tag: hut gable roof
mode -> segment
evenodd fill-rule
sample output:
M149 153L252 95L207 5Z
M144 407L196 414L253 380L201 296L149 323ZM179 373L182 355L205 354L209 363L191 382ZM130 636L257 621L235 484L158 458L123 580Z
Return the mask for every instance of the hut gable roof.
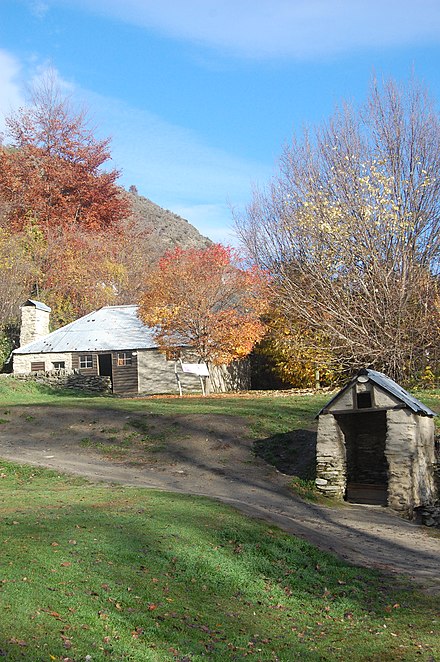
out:
M357 375L351 379L349 383L330 400L320 411L317 416L325 412L339 400L343 398L343 395L359 381L359 377L365 377L364 381L370 381L383 391L391 396L404 406L408 408L415 413L419 415L432 417L437 415L437 414L404 389L394 381L383 373L370 369L362 368Z
M27 354L75 352L108 351L146 349L152 349L157 347L153 334L153 329L145 326L137 315L138 305L124 305L122 306L107 306L91 313L55 331L40 339L14 350L14 354Z

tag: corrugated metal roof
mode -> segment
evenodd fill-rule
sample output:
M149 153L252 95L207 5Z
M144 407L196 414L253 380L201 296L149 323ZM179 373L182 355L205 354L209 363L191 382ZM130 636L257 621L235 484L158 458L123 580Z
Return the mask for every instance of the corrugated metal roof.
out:
M42 311L51 312L51 308L45 304L35 300L29 299L20 307L28 306L32 305L33 306L37 309Z
M151 328L145 326L137 316L138 306L134 305L104 307L85 316L53 332L42 338L14 350L14 354L47 353L58 353L80 351L80 352L122 350L149 349L157 347Z
M437 414L404 389L394 381L383 373L369 369L365 369L365 372L370 379L379 386L404 402L413 412L429 416L436 416ZM359 374L364 374L361 370Z
M421 415L430 417L437 416L437 414L404 389L394 381L383 373L370 369L365 368L360 370L358 374L335 396L319 411L318 416L325 410L356 382L359 376L364 376L381 388L400 400L406 406L414 412Z

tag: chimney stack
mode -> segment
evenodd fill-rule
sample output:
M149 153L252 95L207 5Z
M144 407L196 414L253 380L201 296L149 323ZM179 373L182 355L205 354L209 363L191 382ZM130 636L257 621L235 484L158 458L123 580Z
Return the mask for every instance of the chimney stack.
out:
M49 334L49 319L51 308L40 302L29 299L21 307L20 347L21 347Z

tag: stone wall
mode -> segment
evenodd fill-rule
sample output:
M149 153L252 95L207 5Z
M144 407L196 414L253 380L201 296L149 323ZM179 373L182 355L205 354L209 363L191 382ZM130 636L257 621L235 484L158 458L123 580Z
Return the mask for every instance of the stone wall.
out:
M332 414L321 414L318 423L316 467L316 487L324 494L330 497L343 498L346 486L346 454L343 434L335 418Z
M385 452L389 465L388 506L411 518L414 513L414 509L435 500L434 465L434 423L432 418L413 415L409 410L387 411L387 435Z
M166 359L165 355L155 348L150 350L138 350L138 382L139 392L145 394L172 394L179 393L175 370L175 361ZM209 366L210 376L207 380L206 387L206 393L218 393L231 392L248 388L250 384L250 368L247 360L226 366ZM182 389L182 394L189 393L201 393L201 383L198 376L182 371L178 362L177 369ZM197 363L197 356L190 352L182 352L182 362Z
M72 363L72 353L45 353L25 354L13 353L13 370L14 374L25 374L31 372L31 363L44 362L46 372L52 372L54 362L64 362L66 372L70 372L73 370Z
M250 362L246 359L239 362L235 362L227 366L210 366L209 391L215 393L219 393L230 392L249 389L251 381L250 376Z
M49 334L49 321L50 309L44 310L31 305L25 305L21 307L20 347L33 341L43 337Z
M85 375L77 373L69 373L63 370L59 371L37 372L38 373L8 375L8 377L25 381L31 381L56 388L64 388L104 394L108 394L112 392L110 377L94 375Z
M421 506L420 508L416 509L417 518L419 522L427 526L440 528L440 441L438 437L436 438L435 451L434 479L436 494L436 500L429 504Z
M155 348L150 350L138 350L138 389L140 394L178 394L179 392L175 371L175 360L167 360L165 355ZM185 374L178 368L183 393L201 393L201 385L198 377L190 374Z

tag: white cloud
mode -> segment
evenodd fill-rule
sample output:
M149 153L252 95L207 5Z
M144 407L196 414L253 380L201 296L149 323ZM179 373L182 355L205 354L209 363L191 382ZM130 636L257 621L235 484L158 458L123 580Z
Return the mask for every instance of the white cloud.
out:
M204 143L195 133L184 128L167 122L147 111L134 108L118 100L83 93L92 115L93 121L99 127L101 135L113 135L111 149L115 168L123 168L121 180L125 187L135 184L140 194L150 198L156 203L181 215L212 239L227 242L232 223L228 202L241 206L248 200L253 180L266 181L270 176L269 169L258 162L249 161Z
M4 131L4 117L23 103L22 91L20 81L20 77L21 69L20 64L17 59L5 51L0 49L0 131Z
M49 4L43 0L31 0L30 3L31 12L38 18L42 18L46 15L49 10Z
M440 36L440 3L436 0L425 0L422 4L411 0L187 0L126 0L122 3L118 0L50 0L54 3L72 4L92 12L115 17L122 21L153 29L167 36L205 45L229 54L255 58L274 57L313 58L332 55L367 47L386 47L434 41L438 43Z
M5 130L5 117L28 102L33 88L41 85L43 79L49 75L53 77L54 82L65 96L71 99L73 108L78 105L75 95L75 86L61 77L59 71L49 62L43 62L34 57L27 61L21 61L9 52L0 49L0 132Z

